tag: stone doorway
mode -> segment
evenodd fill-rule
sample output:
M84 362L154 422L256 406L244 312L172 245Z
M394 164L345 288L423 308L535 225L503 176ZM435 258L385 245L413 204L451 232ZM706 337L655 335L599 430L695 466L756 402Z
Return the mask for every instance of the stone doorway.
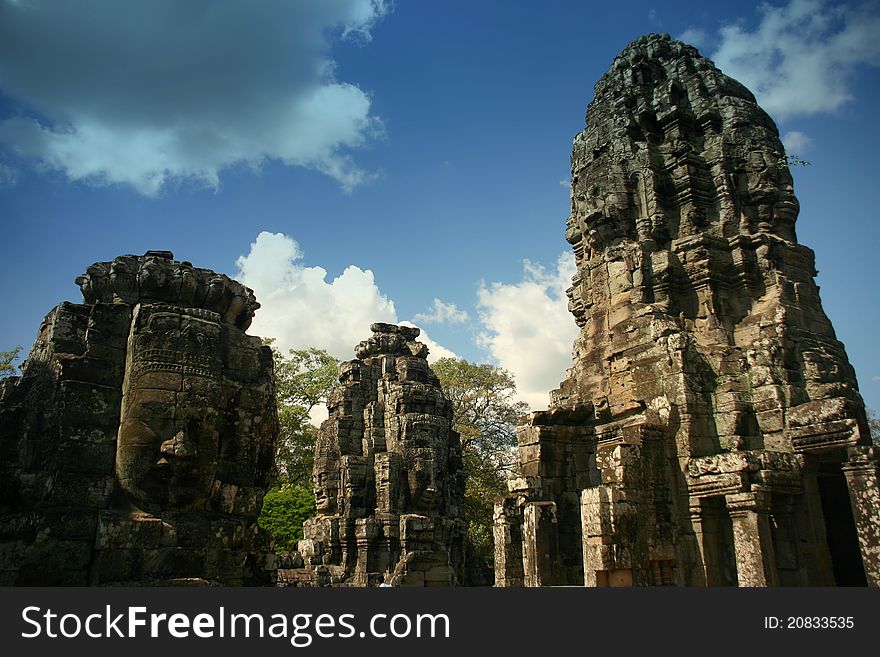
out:
M706 575L706 584L710 587L738 586L738 579L732 520L726 506L724 497L710 497L701 499L701 507L703 531L703 553Z
M825 526L828 546L831 558L834 577L837 586L867 586L854 518L852 512L848 487L843 473L839 469L835 472L821 474L817 479Z

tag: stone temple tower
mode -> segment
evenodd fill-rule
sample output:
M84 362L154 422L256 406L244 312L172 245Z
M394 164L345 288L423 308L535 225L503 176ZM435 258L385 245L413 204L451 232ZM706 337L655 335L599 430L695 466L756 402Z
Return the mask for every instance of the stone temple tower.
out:
M447 586L477 583L463 515L464 476L459 435L452 429L452 409L426 359L429 349L417 339L419 328L376 323L370 327L374 334L355 348L356 359L341 364L339 382L328 400L329 419L322 424L316 446L313 476L318 514L304 523L304 536L291 568L282 567L277 573L280 586L375 586L383 582L405 586Z
M551 395L551 407L517 429L522 477L511 482L511 493L496 509L496 584L501 586L583 584L589 586L674 585L713 586L880 585L880 495L877 465L854 372L819 301L813 251L797 242L794 225L799 209L777 128L746 88L720 71L693 48L663 35L648 35L629 44L598 83L587 114L587 128L575 137L572 154L571 213L565 229L578 265L568 296L579 330L567 379Z

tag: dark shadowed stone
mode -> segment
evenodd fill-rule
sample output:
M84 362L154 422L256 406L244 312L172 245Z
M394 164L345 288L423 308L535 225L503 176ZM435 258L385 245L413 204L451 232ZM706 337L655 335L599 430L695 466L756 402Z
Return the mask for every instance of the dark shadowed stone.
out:
M446 586L478 583L475 555L467 539L463 511L464 477L459 436L452 428L452 409L426 359L427 347L414 341L419 329L375 322L372 336L355 347L358 359L340 364L340 385L331 392L328 402L330 418L322 424L316 447L313 476L318 514L304 523L304 535L295 558L302 566L278 569L279 586L375 586L383 582L407 586ZM281 556L282 565L292 558Z
M109 263L95 263L77 281L84 295L84 304L62 303L46 317L20 377L0 381L0 453L3 465L0 502L0 576L3 584L156 584L215 585L272 584L275 575L266 569L268 549L256 523L271 468L277 431L271 352L244 331L258 306L251 290L227 277L177 261L169 251L149 251L143 256L122 256Z

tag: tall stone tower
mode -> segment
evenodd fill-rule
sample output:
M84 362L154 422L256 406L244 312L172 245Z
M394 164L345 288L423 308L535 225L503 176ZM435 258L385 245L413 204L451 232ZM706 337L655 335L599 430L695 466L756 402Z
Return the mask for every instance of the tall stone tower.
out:
M245 332L259 306L250 289L222 275L175 260L169 251L151 251L142 256L129 255L91 265L77 281L83 293L83 304L61 303L45 319L21 375L0 382L0 583L8 585L253 585L274 583L273 561L256 523L268 482L278 430L271 351Z
M466 524L463 519L464 475L459 437L452 427L452 409L426 359L428 348L417 340L419 328L377 323L370 326L374 334L355 348L356 359L342 364L339 381L328 402L330 417L322 424L316 449L313 479L317 504L317 516L306 521L296 560L304 559L303 567L278 570L279 584L294 586L375 586L381 583L408 586L447 586L469 584Z
M580 329L567 379L551 395L551 407L517 429L523 478L511 483L511 494L496 509L496 583L503 586L569 584L593 586L663 585L880 585L880 498L876 461L854 372L819 301L813 251L797 243L794 224L799 210L778 129L747 89L721 72L693 48L663 35L648 35L629 44L598 83L587 114L587 128L575 137L572 154L571 212L565 234L574 251L578 270L568 291L571 311Z

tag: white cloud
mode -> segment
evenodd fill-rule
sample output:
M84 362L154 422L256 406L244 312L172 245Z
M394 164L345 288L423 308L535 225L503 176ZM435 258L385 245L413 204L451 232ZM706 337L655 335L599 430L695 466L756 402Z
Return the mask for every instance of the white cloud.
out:
M302 262L304 255L298 243L287 235L263 231L250 246L249 253L238 258L236 278L254 290L261 307L257 312L250 331L256 335L275 338L277 346L282 350L315 347L326 349L334 357L344 360L352 359L354 347L370 335L370 323L381 322L414 325L408 322L398 322L395 305L377 286L372 272L351 264L337 277L328 282L326 270L318 266L305 266ZM456 357L454 353L434 342L422 331L419 340L429 346L429 362L444 356Z
M469 318L468 312L459 309L454 303L447 303L435 297L432 305L425 313L418 313L413 317L416 322L443 324L443 323L458 324L466 322Z
M429 352L427 357L428 363L433 363L442 358L459 358L456 353L437 343L431 339L425 330L420 328L421 332L417 339L417 341L425 344L428 348ZM405 326L417 326L412 322L406 320L397 322L397 324Z
M237 259L238 274L236 278L254 290L261 307L257 312L251 330L254 334L276 338L278 347L285 351L291 348L319 347L325 349L335 357L346 360L353 358L353 347L369 335L369 325L374 322L396 322L395 304L376 287L372 271L350 265L337 277L328 282L326 270L318 266L311 267L302 265L303 253L295 239L280 233L261 232L251 245L249 253Z
M188 180L217 189L223 169L237 165L259 167L266 159L315 169L335 178L348 190L371 177L354 163L348 152L381 133L381 121L372 115L369 95L353 84L337 80L329 51L333 36L367 41L374 23L388 10L382 0L301 0L297 2L268 2L155 0L121 3L111 0L92 0L86 9L81 4L30 0L20 3L0 2L0 90L21 103L28 115L0 121L0 141L15 152L63 172L71 179L97 184L128 184L147 196L157 195L167 183Z
M761 21L754 31L747 30L742 23L726 25L720 31L720 44L712 58L723 71L741 82L754 92L761 106L777 119L783 120L791 116L833 112L852 99L850 81L857 67L863 65L880 66L880 15L876 1L858 5L831 5L823 0L792 0L784 6L760 5Z
M694 27L688 27L681 35L677 37L678 40L698 48L704 47L708 42L709 39L707 33L702 29Z
M311 267L301 264L304 255L298 243L287 235L262 231L250 246L248 254L239 257L236 262L238 280L253 289L261 305L249 330L251 334L276 338L275 345L283 352L311 347L323 348L340 360L354 359L354 346L370 336L370 323L383 322L414 326L412 322L398 321L394 304L376 285L372 272L353 265L348 266L341 275L328 282L326 270L317 266ZM423 329L418 339L429 348L428 361L432 363L443 357L457 358L456 353L434 342ZM316 427L328 417L325 405L317 405L309 416Z
M495 361L514 375L517 383L518 396L535 410L546 408L549 402L549 391L557 387L564 377L566 369L571 366L571 348L578 331L574 320L567 307L568 300L565 293L575 272L574 260L571 253L562 253L553 272L540 265L525 261L523 279L517 283L494 282L488 286L482 285L478 291L478 306L484 331L478 338L479 345L488 349Z
M792 154L801 154L809 150L814 141L805 133L798 131L789 131L782 136L782 141L787 153Z
M17 184L19 176L19 171L15 168L0 162L0 188L5 187L12 187Z

